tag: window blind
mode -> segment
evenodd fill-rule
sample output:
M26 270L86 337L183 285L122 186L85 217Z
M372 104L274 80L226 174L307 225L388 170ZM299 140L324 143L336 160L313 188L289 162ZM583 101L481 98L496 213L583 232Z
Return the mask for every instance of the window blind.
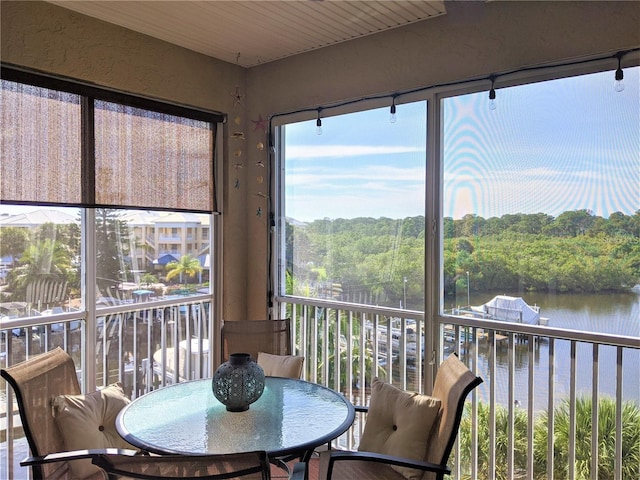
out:
M8 201L77 204L81 203L81 115L80 96L13 82L2 81L0 104L1 138L0 153L1 157L0 174L1 200Z
M207 211L213 211L213 179L212 172L213 132L210 123L107 102L98 101L95 106L96 132L95 153L96 203L100 205L125 205L149 208L164 208Z
M29 79L41 80L46 86L7 80L7 70L3 69L0 105L2 127L0 197L3 202L137 209L178 210L213 213L216 209L214 162L216 123L223 118L219 115L127 95L57 80L28 75ZM49 88L51 84L64 89Z

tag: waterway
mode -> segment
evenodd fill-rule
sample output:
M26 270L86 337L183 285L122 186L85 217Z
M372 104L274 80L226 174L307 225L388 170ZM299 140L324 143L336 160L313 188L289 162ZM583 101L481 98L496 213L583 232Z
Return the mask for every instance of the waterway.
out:
M632 293L626 294L579 295L553 295L536 293L519 295L530 305L539 305L542 317L549 318L548 327L610 334L638 338L638 349L625 349L623 356L623 399L640 404L640 295ZM533 358L534 411L548 410L549 363L549 339L543 339L535 348ZM571 373L571 345L569 341L555 340L555 372L554 376L556 404L569 396ZM598 353L598 390L601 395L615 397L617 366L616 365L617 348L609 346L600 346ZM585 395L591 396L593 381L593 345L579 342L576 348L576 390L578 396ZM524 343L515 346L515 400L522 406L526 406L529 399L529 362L528 345ZM508 403L509 360L507 352L498 352L496 366L496 393L498 402L504 405ZM491 373L487 355L480 348L479 365L480 375L488 378ZM492 299L498 292L493 293L470 294L470 305L480 305ZM480 395L483 400L488 400L488 383L480 386Z

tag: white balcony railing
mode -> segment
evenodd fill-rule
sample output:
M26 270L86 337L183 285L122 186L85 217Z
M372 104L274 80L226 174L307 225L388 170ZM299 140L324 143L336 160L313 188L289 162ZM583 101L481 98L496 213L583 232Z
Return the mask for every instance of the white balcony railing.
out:
M470 395L452 460L452 477L458 479L625 479L639 477L640 438L622 433L633 430L624 420L640 423L640 339L457 316L441 316L436 327L438 351L424 357L424 316L421 312L294 297L278 298L277 311L293 319L295 340L305 358L305 374L307 378L342 392L355 403L367 404L367 385L373 376L382 376L401 388L422 392L424 371L454 351L484 382ZM349 448L357 442L358 431L338 440ZM623 413L631 404L637 414L626 418ZM640 424L636 424L635 436L640 435Z
M379 376L406 390L423 391L425 371L451 352L456 352L485 382L470 395L458 441L452 456L453 479L609 478L623 480L638 468L623 441L623 410L628 401L638 406L637 376L640 369L640 341L636 338L597 334L452 316L439 319L438 329L439 354L423 356L425 323L423 312L375 307L323 300L285 297L277 299L278 311L292 319L294 342L298 354L306 356L304 378L340 391L357 404L368 404L368 386L373 376ZM175 381L210 377L220 342L210 320L209 303L200 297L185 297L146 303L114 305L98 310L95 346L96 386L121 381L132 398ZM85 318L80 312L68 312L56 316L10 319L0 326L0 366L9 365L60 345L74 357L81 380L84 376ZM0 381L0 478L26 478L27 471L17 465L27 452L10 388ZM337 440L344 447L356 446L363 423L360 418L356 429ZM598 431L598 418L610 416L604 410L611 403L614 408L612 427ZM591 420L585 434L580 414L586 403ZM565 445L560 433L568 431ZM586 435L588 451L584 453Z
M210 351L212 334L209 295L202 295L159 300L145 303L121 303L97 309L95 343L90 349L85 341L87 326L84 312L67 312L56 315L8 319L4 317L0 329L0 367L8 366L59 346L69 353L74 359L81 384L87 382L87 391L116 382L122 382L125 392L132 398L171 383L210 376L213 365L213 351ZM0 378L0 478L28 479L30 471L19 466L19 461L28 454L13 393L4 380ZM86 378L82 352L90 350L95 352L95 357L86 361L95 362L95 381Z
M162 234L158 236L158 240L159 242L168 243L181 243L182 241L182 236L180 235L162 235Z

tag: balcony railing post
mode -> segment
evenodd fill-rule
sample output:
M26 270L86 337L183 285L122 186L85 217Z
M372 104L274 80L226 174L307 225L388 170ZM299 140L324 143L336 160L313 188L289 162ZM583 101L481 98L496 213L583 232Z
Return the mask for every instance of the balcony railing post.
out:
M598 435L599 417L599 406L597 401L592 401L592 412L591 451L591 472L592 478L599 478L598 471L599 450L598 445L600 440ZM599 372L599 344L593 344L592 347L593 360L592 367L592 398L598 398Z
M549 338L548 355L549 374L548 383L548 398L547 409L548 413L547 424L547 476L549 479L553 479L554 465L554 439L555 417L554 411L555 397L554 393L555 389L555 338Z

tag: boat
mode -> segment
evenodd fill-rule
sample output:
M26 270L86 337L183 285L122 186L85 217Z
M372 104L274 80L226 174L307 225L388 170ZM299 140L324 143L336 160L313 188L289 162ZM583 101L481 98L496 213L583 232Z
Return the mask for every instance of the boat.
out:
M521 323L531 325L548 325L548 319L540 316L540 308L536 305L532 306L528 305L522 297L516 297L504 295L497 295L490 301L482 305L470 307L473 314L484 318L513 323Z

